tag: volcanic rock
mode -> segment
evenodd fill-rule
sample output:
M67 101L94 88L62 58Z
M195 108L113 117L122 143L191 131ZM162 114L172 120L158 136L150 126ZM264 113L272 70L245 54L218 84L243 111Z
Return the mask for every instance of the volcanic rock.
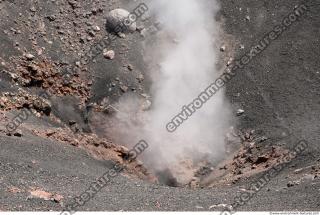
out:
M29 53L28 53L24 56L28 59L26 60L32 60L36 57L35 56Z
M107 17L107 22L106 26L108 30L114 33L121 33L132 32L136 31L137 27L136 22L131 22L129 18L130 13L127 10L123 9L116 9L111 11L110 11Z
M113 60L115 57L115 52L113 50L109 50L105 49L104 51L103 49L103 55L106 59Z

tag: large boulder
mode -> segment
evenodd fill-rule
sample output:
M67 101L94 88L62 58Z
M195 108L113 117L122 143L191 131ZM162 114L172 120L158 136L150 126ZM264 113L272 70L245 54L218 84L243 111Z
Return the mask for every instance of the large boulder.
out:
M107 22L106 26L108 31L119 34L120 33L125 33L132 32L136 31L137 27L135 20L130 20L130 14L127 10L123 9L116 9L111 11L110 11L107 17ZM133 18L135 17L134 15Z

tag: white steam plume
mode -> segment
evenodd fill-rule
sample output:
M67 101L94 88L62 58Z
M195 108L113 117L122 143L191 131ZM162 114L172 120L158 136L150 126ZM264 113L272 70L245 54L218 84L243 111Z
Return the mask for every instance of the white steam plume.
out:
M133 141L133 137L147 140L150 146L148 150L152 150L151 154L145 156L146 164L155 171L161 171L169 168L180 182L187 182L193 175L181 170L186 168L186 164L182 165L181 161L188 158L194 162L204 159L211 161L215 161L224 155L224 137L230 118L229 107L222 90L215 95L173 133L169 133L166 129L167 123L182 110L183 106L191 103L204 90L222 74L217 68L218 50L214 44L218 41L219 29L217 24L214 20L218 7L215 1L196 0L153 0L152 5L152 12L161 24L162 28L160 32L146 43L146 60L150 67L150 74L153 80L152 87L152 108L139 116L143 118L143 123L138 125L130 124L129 140ZM124 99L121 106L127 107L133 105L132 99ZM175 167L179 167L180 171L175 171ZM119 110L123 112L130 113L126 110ZM118 115L120 120L123 116Z

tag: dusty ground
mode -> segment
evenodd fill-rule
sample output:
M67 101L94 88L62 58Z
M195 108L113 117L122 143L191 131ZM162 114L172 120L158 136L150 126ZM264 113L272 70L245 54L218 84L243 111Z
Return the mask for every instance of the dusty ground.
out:
M140 43L144 38L137 32L113 41L111 47L117 54L113 61L106 60L101 53L92 61L85 65L78 65L78 60L96 43L105 37L104 18L106 13L114 8L123 7L129 10L135 7L135 2L94 0L88 4L83 1L17 1L0 1L1 34L0 70L1 113L0 136L0 210L59 210L88 187L96 179L113 166L113 162L122 163L126 149L112 142L105 134L105 122L91 123L95 117L112 112L108 106L130 91L140 95L148 94L149 81L143 64ZM243 192L267 170L276 164L303 138L309 143L307 150L298 156L247 203L236 209L243 210L320 210L319 152L320 90L319 50L320 46L320 1L279 1L249 0L231 1L221 1L221 11L217 18L223 26L227 53L234 53L237 58L247 51L301 2L308 4L310 9L304 16L248 65L227 85L227 93L235 112L240 108L245 111L239 118L237 129L241 134L243 144L240 150L230 153L230 157L216 168L199 170L199 175L208 174L202 185L195 182L183 187L171 187L154 183L154 179L138 160L131 164L92 200L78 210L216 210L220 204L232 204L236 196ZM8 133L5 127L10 120L24 109L34 112L16 132ZM64 76L66 69L78 67L69 79ZM43 92L47 92L49 99L37 98Z

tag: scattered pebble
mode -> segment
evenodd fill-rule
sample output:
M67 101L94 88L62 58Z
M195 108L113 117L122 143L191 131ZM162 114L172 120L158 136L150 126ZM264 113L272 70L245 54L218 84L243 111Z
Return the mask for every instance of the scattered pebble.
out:
M120 38L126 38L126 35L123 33L119 32L118 35Z
M303 171L303 168L300 168L295 170L294 169L294 173L298 174L299 173Z
M246 112L242 109L238 109L237 112L237 116L240 116L244 114Z
M45 191L41 189L34 189L29 191L30 192L30 196L28 197L29 199L36 198L42 199L46 201L52 201L58 203L60 203L63 198L63 196L58 194L53 194Z
M9 136L22 137L23 135L22 136L22 131L21 130L17 130L12 132L7 132L6 135Z
M58 194L56 194L52 196L51 200L57 203L60 203L62 200L63 198L64 197Z
M115 57L115 52L113 50L109 50L105 49L103 51L103 55L106 59L113 60Z
M18 137L22 137L23 135L21 130L16 130L13 134L13 136Z
M30 8L31 13L32 12L36 12L36 8L34 6Z
M290 181L287 183L287 187L292 187L296 185L299 185L301 183L298 181Z
M29 53L28 53L24 56L28 59L26 60L32 60L36 57L35 56Z
M130 64L128 64L127 67L129 71L133 71L133 66Z
M99 31L101 30L99 26L95 26L94 25L93 30L98 32Z
M123 32L121 33L128 32L132 32L136 31L137 27L136 22L129 23L129 25L125 25L125 27L119 28L119 26L123 26L124 22L125 24L125 19L130 15L129 11L120 8L118 9L117 9L110 11L107 17L107 23L106 25L109 31L112 31L116 33Z
M220 50L221 52L225 52L226 48L225 44L224 46L223 44L220 48Z
M232 64L233 60L233 58L230 58L227 63L227 66L230 66Z
M232 209L232 206L231 205L223 204L219 204L217 205L212 205L209 207L209 211L211 209L220 209L218 210L228 209L226 208Z
M126 86L121 86L120 88L123 93L126 93L128 91L128 87Z
M303 178L305 180L314 180L315 179L315 175L309 174L305 174Z
M152 106L152 102L150 100L146 100L143 104L142 106L142 110L145 111L150 110L151 106Z

